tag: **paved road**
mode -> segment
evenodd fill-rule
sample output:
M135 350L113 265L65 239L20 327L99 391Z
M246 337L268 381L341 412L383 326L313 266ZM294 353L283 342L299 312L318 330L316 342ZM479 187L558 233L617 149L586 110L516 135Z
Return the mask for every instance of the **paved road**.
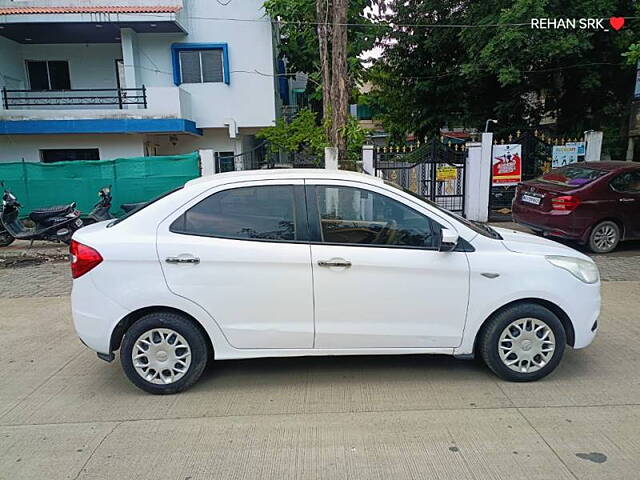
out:
M608 281L603 284L604 302L600 333L589 350L568 351L560 367L552 376L533 384L506 383L496 379L480 363L433 356L276 359L217 362L210 366L200 382L190 391L171 397L153 397L138 390L126 380L117 361L106 365L80 344L72 330L67 293L70 285L67 264L48 264L0 270L0 363L6 367L0 377L0 479L109 479L113 478L166 479L305 479L328 478L379 479L621 479L638 480L640 471L640 281ZM603 276L639 279L639 256L598 259ZM617 267L610 259L622 260Z

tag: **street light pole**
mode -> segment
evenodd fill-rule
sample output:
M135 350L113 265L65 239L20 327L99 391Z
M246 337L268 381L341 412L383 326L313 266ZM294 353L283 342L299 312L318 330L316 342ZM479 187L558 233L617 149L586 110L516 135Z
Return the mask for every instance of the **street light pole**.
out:
M498 122L498 120L492 119L487 119L485 126L485 130L484 131L485 133L488 132L489 123L497 124Z

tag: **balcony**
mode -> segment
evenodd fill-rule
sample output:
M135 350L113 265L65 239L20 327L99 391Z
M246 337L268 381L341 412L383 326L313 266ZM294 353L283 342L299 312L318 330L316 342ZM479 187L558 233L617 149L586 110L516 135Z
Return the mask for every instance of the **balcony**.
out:
M147 94L145 86L141 88L92 89L75 89L56 91L47 90L39 91L2 89L2 103L5 110L18 109L58 109L91 107L96 108L104 107L111 108L116 107L121 110L130 106L140 106L147 109Z
M46 91L16 90L3 89L0 113L0 134L50 134L73 133L156 133L171 132L198 135L202 134L195 124L191 111L191 95L179 87L148 87L141 88L89 89Z

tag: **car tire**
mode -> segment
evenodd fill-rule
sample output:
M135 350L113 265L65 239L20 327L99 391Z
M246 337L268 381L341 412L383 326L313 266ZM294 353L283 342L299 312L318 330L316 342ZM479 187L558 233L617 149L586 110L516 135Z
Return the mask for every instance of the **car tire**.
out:
M588 246L592 252L602 254L612 252L617 246L621 237L620 227L613 221L608 220L599 223L593 227L589 237Z
M154 394L173 394L186 390L200 378L206 366L208 358L208 347L204 336L191 320L179 314L168 312L156 312L144 316L132 324L125 334L120 351L120 356L123 369L129 380L142 390Z
M12 244L15 240L15 239L8 231L4 230L5 231L0 232L0 247L6 247Z
M528 303L513 306L505 309L494 316L483 328L480 334L478 346L480 355L488 367L498 376L506 381L523 382L534 381L544 377L553 371L559 363L564 353L566 342L566 333L561 322L555 314L541 305Z

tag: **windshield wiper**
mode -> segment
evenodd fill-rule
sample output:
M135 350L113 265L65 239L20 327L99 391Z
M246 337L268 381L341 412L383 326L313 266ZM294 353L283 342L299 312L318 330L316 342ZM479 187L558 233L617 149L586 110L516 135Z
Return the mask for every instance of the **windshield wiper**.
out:
M472 221L473 224L488 233L492 238L502 240L501 236L495 229L488 225L484 223L476 221Z

